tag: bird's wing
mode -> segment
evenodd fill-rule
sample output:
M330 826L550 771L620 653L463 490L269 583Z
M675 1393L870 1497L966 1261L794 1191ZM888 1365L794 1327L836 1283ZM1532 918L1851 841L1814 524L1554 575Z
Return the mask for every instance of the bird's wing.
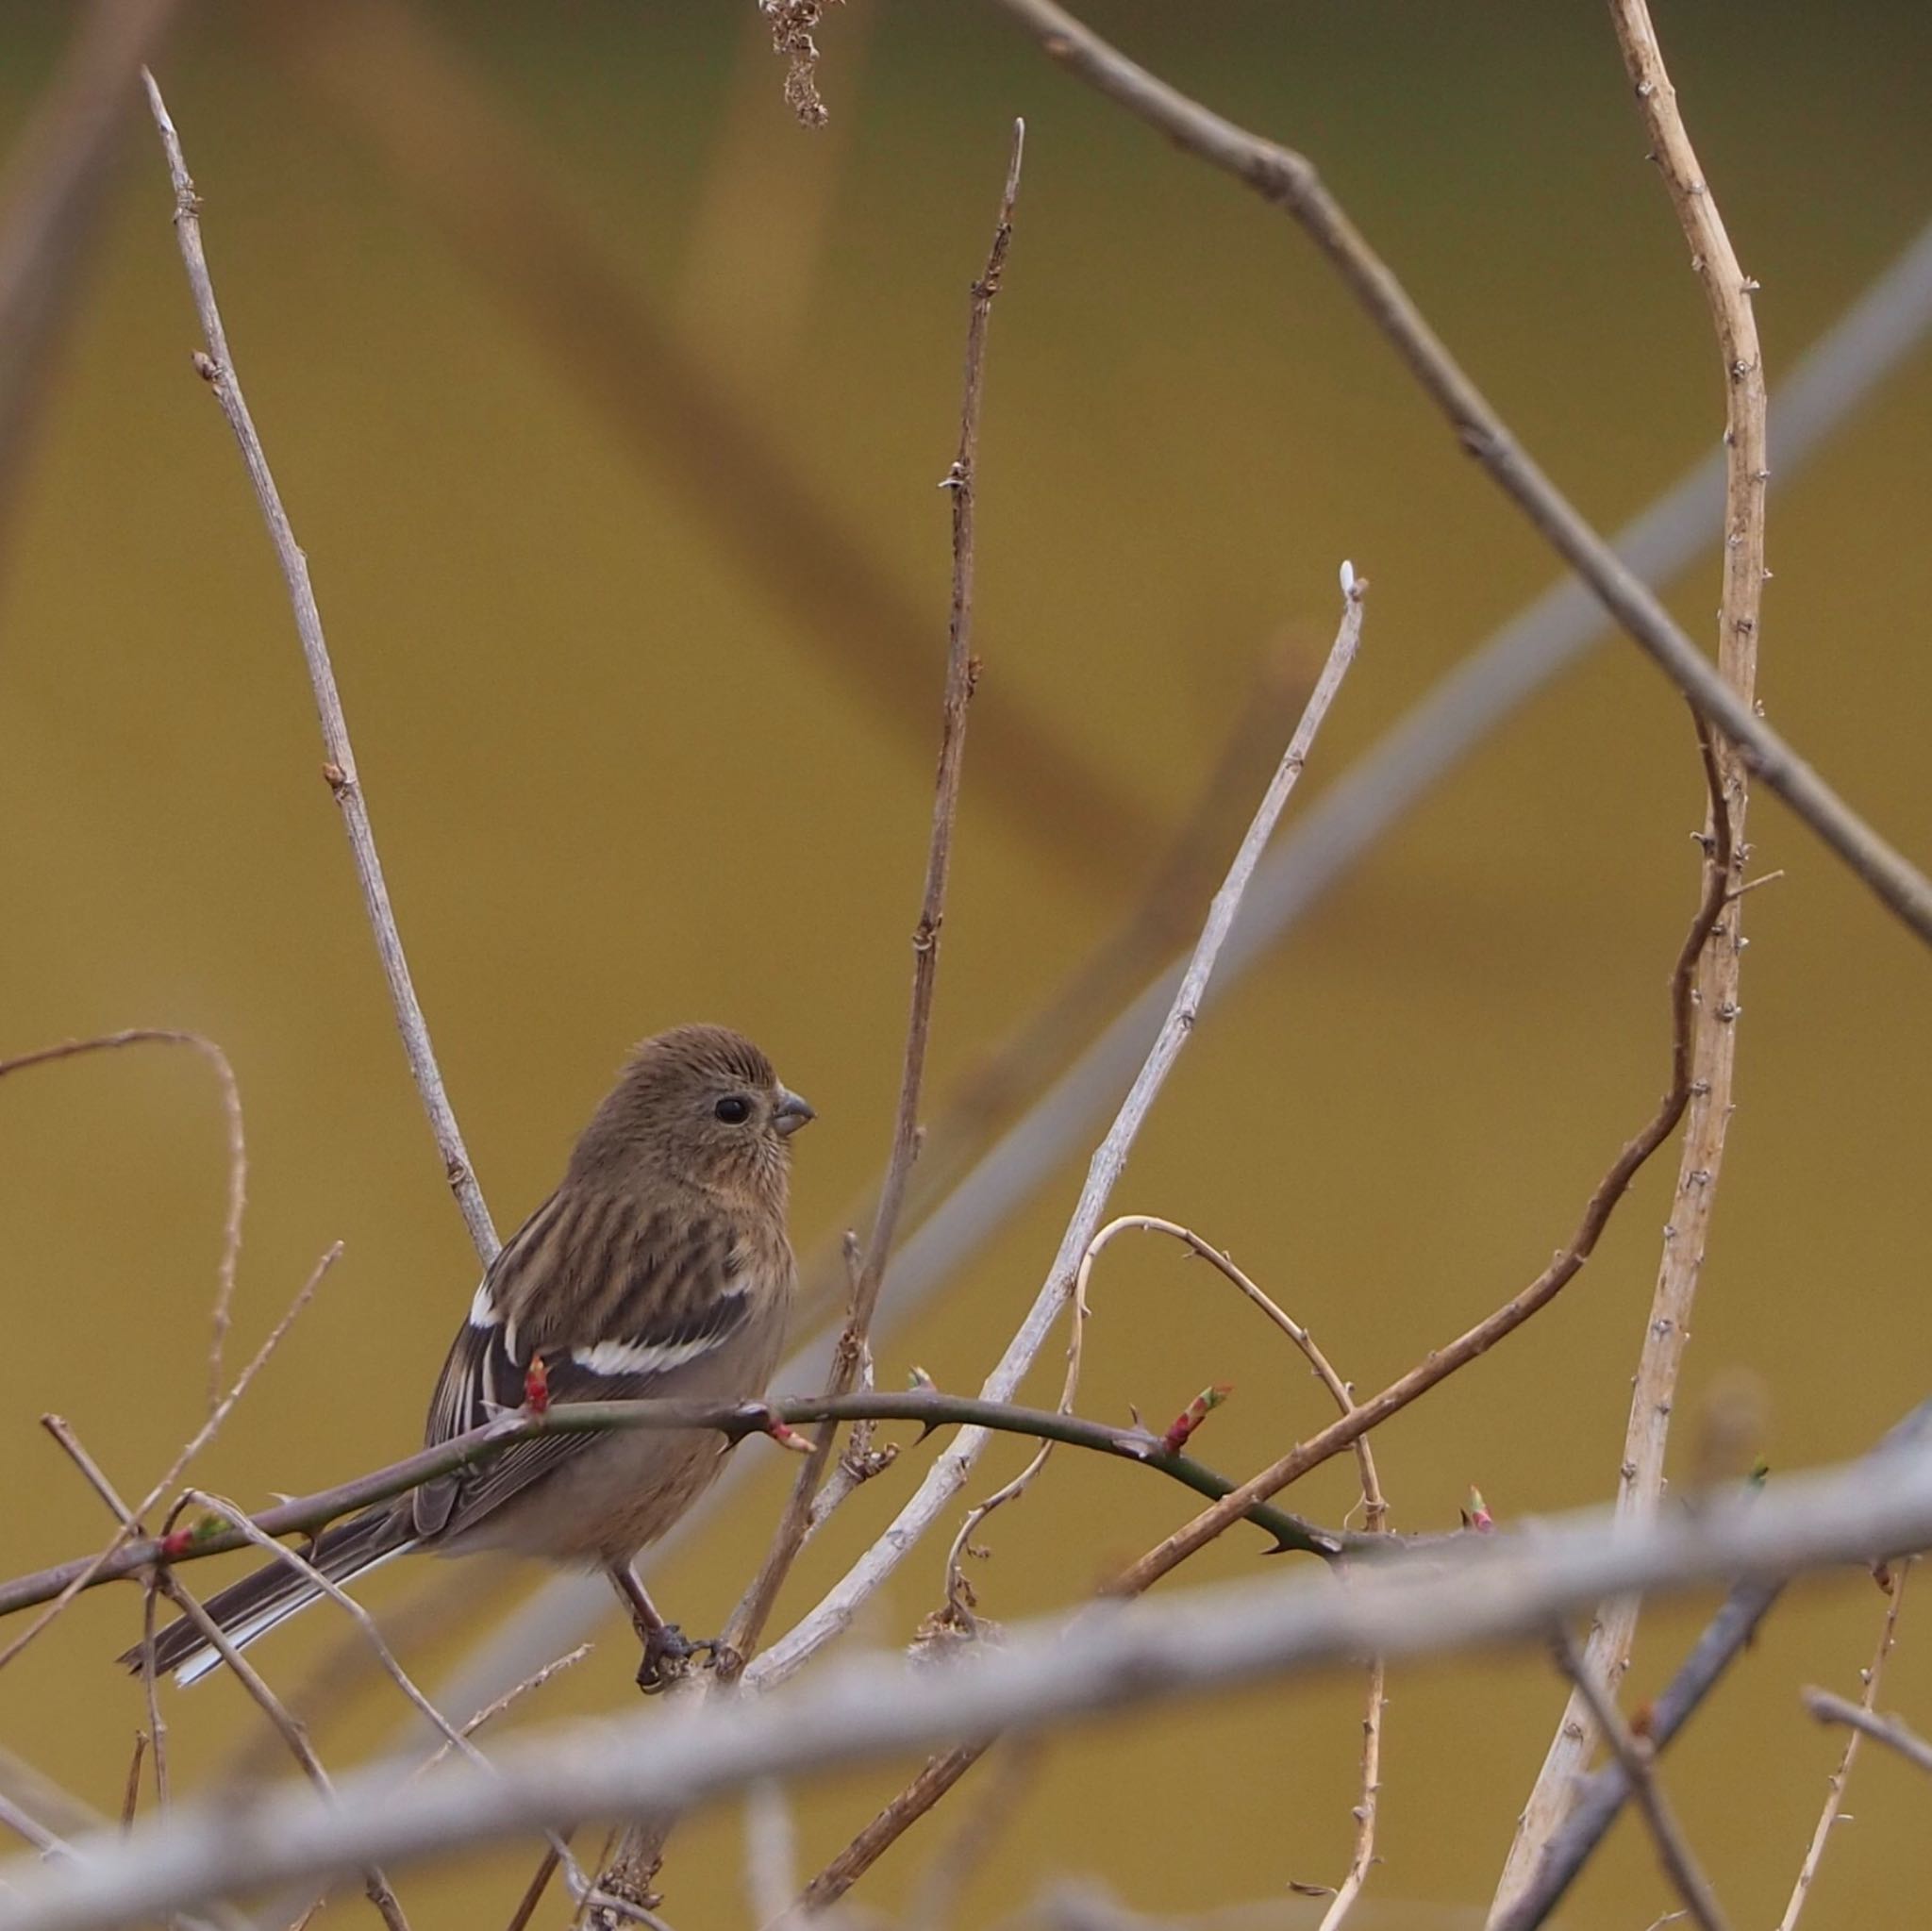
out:
M549 1403L633 1399L672 1393L737 1335L753 1312L754 1286L744 1273L745 1248L724 1218L646 1216L617 1202L588 1208L560 1192L540 1208L497 1257L475 1293L469 1319L454 1340L432 1401L425 1439L432 1447L525 1405L532 1362L541 1357ZM420 1537L445 1537L469 1527L598 1438L579 1433L543 1436L512 1445L478 1467L425 1485L414 1492L415 1526Z

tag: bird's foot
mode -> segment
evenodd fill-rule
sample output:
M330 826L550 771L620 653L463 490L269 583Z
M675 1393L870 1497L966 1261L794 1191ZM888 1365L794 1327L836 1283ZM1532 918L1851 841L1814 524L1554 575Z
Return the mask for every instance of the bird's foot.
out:
M697 1655L706 1654L715 1661L722 1652L719 1639L689 1639L675 1623L662 1623L642 1632L643 1655L635 1681L644 1694L659 1693L688 1674Z

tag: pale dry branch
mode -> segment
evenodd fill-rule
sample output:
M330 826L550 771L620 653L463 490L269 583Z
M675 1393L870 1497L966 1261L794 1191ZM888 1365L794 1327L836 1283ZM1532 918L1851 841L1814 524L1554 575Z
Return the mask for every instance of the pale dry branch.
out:
M1051 0L993 0L1066 70L1156 128L1176 145L1232 175L1298 222L1446 419L1457 439L1710 725L1735 746L1746 769L1763 780L1859 879L1921 939L1932 943L1932 881L1879 835L1726 682L1653 594L1543 473L1441 342L1388 266L1374 254L1305 156L1240 128L1130 61Z
M1777 1930L1795 1931L1831 1836L1841 1816L1843 1794L1857 1754L1862 1729L1855 1724L1850 1730L1836 1767L1828 1781L1826 1798ZM1867 1718L1874 1715L1885 1664L1893 1647L1911 1563L1906 1560L1890 1573L1887 1585L1888 1602L1871 1665L1861 1673L1863 1688L1857 1707ZM1925 1767L1932 1768L1932 1756L1928 1756ZM1808 1708L1812 1691L1806 1695Z
M1033 1363L1072 1291L1077 1262L1094 1235L1137 1136L1199 1016L1200 1004L1249 880L1296 783L1324 720L1354 659L1359 639L1366 585L1345 570L1344 609L1336 639L1291 742L1216 895L1167 1017L1112 1124L1092 1157L1081 1193L1050 1270L1024 1323L983 1386L985 1399L1008 1399ZM848 1625L860 1606L880 1588L964 1483L990 1439L984 1430L967 1429L943 1452L889 1529L807 1617L746 1670L744 1681L768 1688L783 1680Z
M915 1669L897 1656L837 1660L783 1694L558 1725L503 1747L488 1774L459 1759L403 1789L383 1767L343 1776L331 1805L300 1789L266 1794L242 1833L224 1807L177 1806L170 1816L85 1845L87 1864L0 1870L14 1889L6 1931L93 1931L276 1882L372 1861L399 1865L542 1824L617 1815L686 1814L765 1778L808 1773L812 1777L996 1727L1040 1732L1101 1710L1150 1706L1279 1674L1356 1664L1365 1651L1398 1660L1541 1638L1555 1621L1613 1592L1674 1592L1727 1578L1774 1576L1894 1556L1932 1545L1932 1453L1919 1447L1888 1457L1884 1482L1874 1482L1870 1460L1789 1476L1762 1494L1718 1498L1696 1513L1618 1525L1602 1508L1547 1520L1531 1531L1457 1539L1438 1551L1362 1566L1345 1592L1325 1576L1271 1577L1112 1609L1067 1644L1065 1618L1016 1627L969 1671Z
M993 236L982 273L972 285L958 448L943 483L951 504L952 575L941 740L922 903L912 939L913 971L902 1073L886 1172L870 1239L865 1246L825 1391L835 1398L858 1386L867 1357L870 1332L919 1147L921 1106L970 709L978 672L972 646L976 565L975 529L978 452L990 322L1009 251L1024 157L1024 123L1016 120ZM725 1651L741 1662L752 1655L809 1528L811 1509L839 1432L826 1423L796 1478L768 1556L724 1629Z
M1620 1463L1619 1506L1636 1515L1662 1506L1669 1428L1714 1210L1731 1114L1743 941L1739 889L1746 855L1747 766L1736 748L1723 740L1703 740L1711 793L1704 837L1707 871L1732 892L1724 915L1713 926L1698 966L1693 997L1691 1078L1677 1176L1650 1308L1644 1324ZM1744 705L1755 705L1762 587L1766 577L1767 391L1750 290L1689 139L1643 0L1609 0L1616 36L1652 144L1710 308L1724 377L1725 484L1718 670ZM1592 1700L1578 1684L1570 1695L1517 1826L1492 1906L1492 1918L1522 1890L1574 1800L1597 1736ZM1629 1667L1639 1606L1629 1600L1600 1605L1587 1645L1584 1669L1611 1698Z
M211 391L236 439L286 584L318 712L325 752L324 775L340 807L364 904L413 1080L430 1124L446 1178L480 1258L487 1267L500 1245L442 1082L423 1010L408 966L377 850L306 557L298 545L243 395L217 304L201 236L200 202L185 163L178 136L152 75L143 70L151 110L161 140L174 193L177 241L208 349L195 357L196 371Z
M1345 1416L1352 1407L1353 1394L1309 1333L1224 1254L1181 1224L1145 1214L1120 1217L1096 1233L1080 1260L1072 1301L1074 1327L1059 1410L1068 1413L1078 1384L1089 1284L1097 1256L1118 1235L1131 1231L1156 1232L1173 1238L1213 1267L1296 1344ZM817 1874L800 1897L804 1907L821 1911L842 1896L912 1824L928 1812L992 1746L995 1738L967 1742L928 1761ZM1363 1725L1361 1795L1355 1808L1356 1842L1348 1872L1325 1910L1320 1931L1337 1931L1354 1906L1374 1860L1387 1670L1379 1656L1370 1664L1368 1698ZM1054 1444L1050 1437L1018 1477L969 1512L948 1556L946 1617L954 1627L971 1628L971 1615L957 1569L970 1535L991 1510L1016 1496L1038 1473ZM1388 1509L1366 1435L1355 1443L1368 1530L1373 1537L1386 1530Z
M1646 1820L1663 1870L1702 1931L1726 1931L1725 1922L1708 1882L1659 1788L1654 1773L1654 1754L1649 1744L1632 1733L1605 1690L1586 1666L1582 1654L1565 1630L1559 1628L1555 1645L1561 1669L1588 1706L1596 1729L1606 1740L1624 1769Z

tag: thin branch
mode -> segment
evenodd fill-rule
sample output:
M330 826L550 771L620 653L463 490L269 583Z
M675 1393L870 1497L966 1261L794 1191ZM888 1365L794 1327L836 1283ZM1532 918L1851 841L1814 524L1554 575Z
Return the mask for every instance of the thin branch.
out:
M731 1441L770 1432L774 1423L807 1424L829 1421L916 1421L928 1427L955 1425L1056 1440L1150 1467L1201 1494L1225 1493L1229 1483L1186 1456L1166 1452L1149 1431L927 1390L741 1402L665 1399L556 1405L540 1414L519 1411L348 1482L259 1510L246 1518L254 1529L272 1537L315 1531L340 1516L405 1492L430 1479L473 1466L515 1443L542 1435L627 1429L714 1429ZM0 1616L44 1601L77 1584L88 1588L137 1573L160 1560L174 1566L244 1547L251 1538L237 1529L206 1524L171 1541L135 1540L108 1558L81 1558L0 1585ZM1377 1539L1322 1528L1282 1511L1262 1509L1251 1518L1282 1546L1328 1556L1374 1549Z
M43 1631L79 1593L100 1582L150 1568L163 1552L156 1542L137 1541L128 1546L135 1523L172 1490L190 1462L212 1440L259 1372L264 1368L342 1251L339 1241L326 1252L225 1397L178 1453L166 1473L125 1520L112 1540L93 1556L71 1562L24 1580L24 1587L0 1585L0 1616L45 1601L49 1608L0 1652L0 1668L4 1668ZM158 1708L150 1707L158 1794L165 1800L165 1774L162 1753L164 1731L159 1724Z
M239 382L210 277L201 236L200 207L176 132L152 75L143 70L150 107L161 139L175 196L176 237L208 349L194 358L196 370L211 390L237 441L284 577L320 720L325 755L324 775L341 809L362 896L412 1076L427 1115L449 1185L484 1265L493 1258L499 1243L441 1079L424 1014L408 966L385 881L306 558L299 548Z
M1699 965L1693 998L1691 1082L1676 1183L1634 1381L1620 1469L1619 1504L1634 1515L1661 1507L1670 1421L1715 1207L1730 1119L1743 943L1738 889L1746 855L1747 770L1730 743L1709 740L1699 724L1710 794L1704 841L1707 872L1731 891L1725 916L1715 924ZM1724 375L1725 485L1718 668L1726 684L1747 707L1755 705L1761 600L1766 576L1767 391L1749 281L1741 269L1686 130L1644 0L1609 0L1615 34L1659 165L1711 312ZM1596 1739L1591 1700L1578 1686L1569 1698L1518 1823L1491 1909L1493 1915L1523 1889L1577 1793ZM1588 1643L1584 1667L1610 1697L1629 1667L1639 1605L1626 1600L1600 1605Z
M1584 1658L1566 1630L1559 1628L1554 1644L1560 1667L1589 1706L1597 1731L1606 1738L1632 1786L1648 1824L1664 1872L1702 1931L1726 1931L1725 1921L1692 1850L1664 1799L1654 1773L1652 1747L1630 1731L1606 1691L1585 1665Z
M1816 1688L1807 1688L1802 1695L1807 1709L1821 1723L1843 1724L1881 1741L1919 1768L1932 1774L1932 1744L1918 1735L1899 1717L1881 1717L1856 1703Z
M1318 731L1356 656L1367 587L1344 565L1344 609L1336 639L1291 742L1216 895L1159 1033L1106 1136L1092 1157L1084 1187L1048 1274L1025 1320L983 1386L985 1399L1008 1399L1037 1357L1071 1293L1079 1258L1093 1237L1137 1136L1198 1018L1200 1005L1249 880L1299 777ZM744 1681L768 1686L782 1680L849 1624L860 1605L879 1589L966 1480L989 1439L984 1430L967 1429L944 1452L886 1533L808 1616L747 1669Z
M1430 1353L1405 1374L1283 1457L1176 1531L1129 1567L1111 1587L1118 1595L1138 1594L1220 1534L1245 1506L1273 1495L1340 1452L1492 1347L1555 1299L1588 1261L1609 1219L1639 1170L1676 1126L1690 1097L1693 988L1698 958L1725 904L1724 874L1715 870L1707 872L1703 897L1677 957L1671 983L1673 1031L1671 1083L1648 1123L1624 1147L1595 1188L1571 1240L1526 1288L1464 1334Z
M213 1307L209 1366L208 1407L210 1413L219 1406L223 1352L231 1319L245 1211L247 1164L243 1116L238 1082L225 1053L215 1040L198 1033L162 1028L128 1028L110 1034L62 1042L0 1061L0 1077L31 1067L58 1062L92 1053L154 1043L188 1046L209 1062L220 1083L228 1144L227 1195L222 1251Z
M1302 225L1474 458L1709 724L1736 746L1740 758L1920 938L1932 942L1932 882L1876 832L1736 693L1637 575L1624 565L1530 457L1434 332L1388 266L1374 253L1304 156L1235 126L1126 58L1050 0L994 0L1064 68L1158 130L1176 145L1231 175Z
M1829 1779L1825 1801L1777 1931L1794 1931L1834 1830L1842 1814L1842 1800L1863 1732L1855 1724L1846 1739L1837 1766ZM1874 1716L1884 1666L1895 1643L1897 1626L1911 1564L1906 1560L1890 1573L1886 1582L1888 1600L1877 1644L1870 1666L1861 1673L1863 1687L1857 1708L1867 1718ZM1824 1714L1809 1700L1820 1692L1807 1692L1807 1704L1816 1717ZM1924 1767L1932 1770L1932 1752L1928 1752Z
M912 940L913 974L900 1087L885 1180L825 1390L834 1398L857 1386L867 1353L870 1332L919 1146L921 1103L937 982L941 938L962 775L968 716L979 668L972 653L975 575L976 472L990 318L1009 249L1024 156L1024 123L1015 120L998 218L983 272L972 287L958 450L942 485L950 493L953 563L941 734L922 905ZM746 1659L755 1649L809 1527L811 1508L839 1431L824 1425L797 1477L767 1557L726 1626L724 1642L728 1658Z
M1439 1550L1361 1566L1345 1591L1324 1573L1216 1586L1094 1618L1077 1643L1066 1642L1067 1618L1016 1626L968 1671L916 1669L895 1655L838 1660L783 1694L558 1725L503 1747L488 1774L460 1760L401 1790L387 1766L343 1776L331 1805L302 1790L266 1792L242 1832L228 1806L184 1806L97 1845L86 1866L7 1868L0 1877L14 1884L7 1931L94 1931L270 1884L370 1861L401 1864L536 1826L611 1815L686 1814L767 1777L834 1772L991 1729L1040 1731L1103 1710L1147 1706L1291 1673L1355 1664L1365 1651L1395 1661L1542 1637L1555 1620L1624 1590L1671 1593L1722 1580L1857 1563L1932 1545L1932 1454L1922 1447L1887 1458L1885 1481L1874 1483L1870 1460L1787 1477L1761 1494L1716 1498L1699 1512L1619 1526L1603 1508L1541 1522L1533 1533L1457 1538Z
M1302 920L1426 794L1521 707L1595 649L1609 634L1600 603L1575 577L1565 576L1534 598L1437 682L1287 827L1257 872L1203 1006L1206 1011L1279 948ZM1093 1041L1083 1006L1068 1029L1079 1048L1069 1071L1057 1057L1052 1085L961 1179L945 1178L945 1197L927 1212L893 1264L893 1292L879 1311L882 1333L940 1293L1058 1171L1069 1151L1090 1137L1132 1077L1163 1017L1182 967L1178 960L1129 1000L1118 990L1092 1008L1118 1014ZM1932 225L1924 225L1810 345L1773 398L1781 426L1774 493L1789 486L1893 374L1932 326ZM586 1633L608 1609L608 1590L561 1575L543 1587L475 1649L461 1674L468 1701L485 1698ZM1654 590L1666 587L1707 549L1723 512L1724 458L1716 452L1695 463L1614 535L1615 550ZM734 1493L741 1465L733 1465L653 1551L660 1562ZM798 1386L821 1376L829 1339L821 1336L778 1371L774 1386ZM929 1136L917 1175L922 1191L947 1161L944 1122Z
M155 1573L156 1587L212 1641L286 1744L307 1777L325 1798L334 1789L305 1731L196 1598L158 1565ZM130 1535L139 1532L142 1523L64 1420L51 1414L42 1417L42 1426L72 1459L98 1497ZM402 1907L381 1869L371 1862L363 1868L367 1895L391 1931L410 1931ZM191 1491L168 1517L170 1524L188 1499L201 1500Z
M1059 1411L1067 1413L1078 1386L1089 1283L1099 1253L1123 1232L1142 1231L1165 1234L1208 1262L1296 1344L1344 1414L1352 1408L1353 1393L1309 1334L1224 1253L1184 1226L1151 1215L1120 1216L1096 1234L1082 1257L1073 1293L1074 1330ZM816 1875L801 1896L802 1906L820 1911L844 1895L907 1830L936 1805L998 1740L991 1737L963 1744L927 1762ZM1349 1870L1322 1922L1321 1931L1335 1931L1347 1917L1373 1864L1379 1804L1381 1746L1386 1683L1386 1666L1378 1657L1372 1663L1363 1733L1361 1800L1355 1808L1356 1844ZM1018 1477L969 1512L948 1556L946 1614L956 1625L970 1622L956 1569L968 1538L988 1514L1021 1492L1040 1470L1053 1444L1050 1438ZM1372 1537L1386 1531L1387 1507L1367 1437L1356 1442L1368 1528Z

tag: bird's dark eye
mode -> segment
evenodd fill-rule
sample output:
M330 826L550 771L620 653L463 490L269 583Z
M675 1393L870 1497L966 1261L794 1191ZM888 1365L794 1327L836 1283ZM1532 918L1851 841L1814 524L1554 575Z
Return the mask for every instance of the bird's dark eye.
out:
M730 1124L743 1124L750 1116L753 1103L745 1096L741 1094L731 1094L718 1100L714 1107L714 1115L719 1121Z

